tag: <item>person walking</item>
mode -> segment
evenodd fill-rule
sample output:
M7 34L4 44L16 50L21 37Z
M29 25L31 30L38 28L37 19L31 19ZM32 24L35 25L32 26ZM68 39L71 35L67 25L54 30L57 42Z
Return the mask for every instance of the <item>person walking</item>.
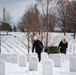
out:
M60 42L58 47L60 48L60 52L66 54L66 50L68 47L68 43L66 38L63 38Z
M38 55L39 62L41 59L41 53L43 49L43 44L40 40L39 41L37 37L34 37L34 43L33 44L32 51L33 53L35 48L35 51Z

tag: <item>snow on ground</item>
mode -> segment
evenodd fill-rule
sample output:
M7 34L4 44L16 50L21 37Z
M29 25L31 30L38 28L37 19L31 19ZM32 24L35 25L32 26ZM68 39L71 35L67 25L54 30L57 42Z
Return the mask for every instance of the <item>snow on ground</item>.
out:
M42 72L42 65L39 61L38 70L39 71L29 71L29 66L28 62L26 67L19 67L18 64L13 64L9 63L7 64L8 68L7 67L8 75L43 75ZM63 62L61 67L54 67L54 75L76 75L76 72L70 72L69 65L69 61L65 61L64 64Z
M24 54L28 52L28 40L27 40L27 33L16 32L14 33L14 32L9 32L7 36L7 33L1 33L1 34L5 34L5 35L1 35L1 50L2 50L2 54L6 54L6 51L7 51L8 53L17 53L17 54ZM55 45L55 46L58 46L59 42L62 40L63 37L67 37L68 43L69 45L68 49L70 50L69 48L73 48L74 45L72 44L73 46L70 46L71 45L71 41L72 43L74 42L73 37L71 35L74 35L71 33L68 34L67 32L66 36L64 36L64 34L63 33L49 33L48 41L49 41L49 45ZM43 40L42 41L45 46L46 39L45 38L47 37L45 35L46 35L46 33L43 34ZM31 47L32 47L32 44L30 40L30 52L31 52ZM39 37L39 35L37 35ZM4 49L4 48L6 48ZM5 51L5 53L4 52ZM6 51L5 51L6 50Z
M2 34L6 34L4 35L2 35L1 38L1 52L2 50L1 54L15 54L13 53L20 54L26 54L28 51L27 46L28 48L28 43L26 35L28 35L26 33L16 32L17 33L11 32L13 33L8 33L9 34L11 35L6 35L7 33L0 33ZM38 65L39 63L38 67L38 71L29 71L29 64L27 61L27 66L25 67L19 67L18 64L7 63L7 70L8 74L6 75L42 75L42 65L39 61ZM58 46L59 43L63 37L66 37L67 37L69 47L68 45L67 53L68 51L68 53L72 53L76 51L75 49L76 45L76 39L75 41L71 35L73 34L71 33L68 34L67 32L66 36L63 35L65 34L61 33L49 33L49 45L54 45ZM67 59L66 61L62 63L61 67L54 67L54 75L76 75L76 72L70 72L70 67L69 62ZM45 43L45 35L44 37L45 33L43 36L43 43ZM30 43L30 52L31 50L31 41Z

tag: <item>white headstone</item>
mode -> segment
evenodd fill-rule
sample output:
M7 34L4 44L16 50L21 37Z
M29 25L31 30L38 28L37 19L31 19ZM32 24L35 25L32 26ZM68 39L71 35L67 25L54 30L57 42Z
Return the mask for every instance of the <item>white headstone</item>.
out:
M0 60L0 75L7 75L7 62L3 61L5 60Z
M12 54L12 63L13 63L17 64L18 62L18 55L16 54Z
M30 56L32 55L38 57L38 54L36 53L31 53Z
M27 62L29 62L30 53L26 53L25 55L27 56Z
M38 54L36 53L29 53L31 54L27 54L27 59L28 63L29 61L30 56L34 56L38 58Z
M61 56L61 62L65 62L66 60L66 55L62 53L60 54Z
M54 63L52 59L47 59L43 61L43 73L42 71L43 75L53 75L54 73Z
M66 59L69 60L71 60L69 59L74 56L73 55L72 53L66 53Z
M1 60L5 60L6 55L4 54L0 54L0 58Z
M61 67L61 55L59 54L49 54L49 58L51 58L54 62L54 66L57 67Z
M48 59L48 54L46 52L42 52L41 55L41 62L42 62L47 59Z
M76 72L76 57L72 57L71 59L70 57L70 71L72 72Z
M0 59L3 60L8 61L6 62L11 62L11 55L9 54L0 54Z
M25 67L27 62L27 56L25 55L19 55L19 66L21 67Z
M6 54L5 60L8 62L11 62L12 58L10 54Z
M29 59L29 71L37 71L38 69L38 58L35 56L31 55Z
M73 56L76 57L76 52L75 53L74 51Z

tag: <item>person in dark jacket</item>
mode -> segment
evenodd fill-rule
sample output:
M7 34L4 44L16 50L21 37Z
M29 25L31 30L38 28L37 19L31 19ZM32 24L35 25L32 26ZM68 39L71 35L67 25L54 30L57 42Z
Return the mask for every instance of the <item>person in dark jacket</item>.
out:
M43 49L43 44L39 39L38 41L37 37L34 37L34 43L33 44L32 51L33 53L35 48L35 51L38 55L39 62L41 59L41 53Z
M60 48L60 52L66 54L66 50L68 47L68 43L66 39L67 38L62 38L64 39L60 42L58 47Z

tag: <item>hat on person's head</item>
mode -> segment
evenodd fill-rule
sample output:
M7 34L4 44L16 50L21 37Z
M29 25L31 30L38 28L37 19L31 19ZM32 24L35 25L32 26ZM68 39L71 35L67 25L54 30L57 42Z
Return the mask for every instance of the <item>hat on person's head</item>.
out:
M35 40L39 39L35 36L34 39Z

